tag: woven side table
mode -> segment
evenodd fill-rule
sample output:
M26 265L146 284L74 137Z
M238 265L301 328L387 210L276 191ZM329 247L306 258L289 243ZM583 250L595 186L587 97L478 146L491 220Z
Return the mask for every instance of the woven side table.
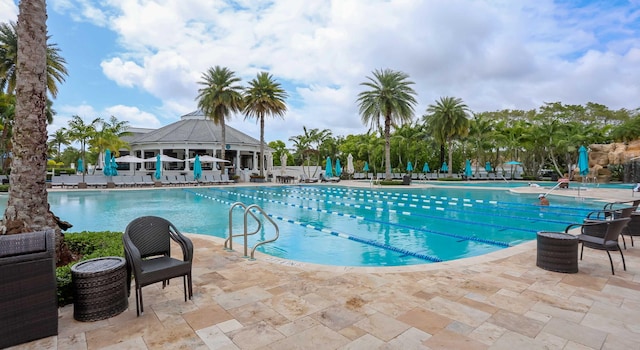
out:
M126 282L127 275L125 258L117 257L104 257L84 261L77 264L71 268L74 291L74 318L79 321L94 321L101 320L115 316L127 309L128 305Z
M578 237L569 234L557 232L547 232L543 231L537 233L537 258L536 265L543 269L551 271L567 273L578 273Z

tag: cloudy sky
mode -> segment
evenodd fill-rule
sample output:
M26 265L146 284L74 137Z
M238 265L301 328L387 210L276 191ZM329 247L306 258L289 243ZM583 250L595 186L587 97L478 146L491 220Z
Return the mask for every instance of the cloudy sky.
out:
M311 1L289 0L47 0L49 33L68 62L69 77L61 87L53 108L58 112L50 131L66 125L69 117L76 114L88 120L113 115L137 127L161 127L196 109L196 98L202 73L215 65L229 67L246 83L262 70L271 73L288 91L288 111L283 120L271 119L266 121L265 140L286 140L303 132L303 127L329 129L336 135L364 133L368 128L362 125L355 101L364 81L374 70L387 68L408 73L417 93L416 117L420 117L428 106L443 96L459 97L475 112L505 109L534 109L546 102L558 101L568 104L601 103L613 109L640 107L640 0L620 1L552 0L315 0ZM17 20L17 0L0 0L0 22ZM229 124L259 138L259 128L254 121L246 121L238 114Z

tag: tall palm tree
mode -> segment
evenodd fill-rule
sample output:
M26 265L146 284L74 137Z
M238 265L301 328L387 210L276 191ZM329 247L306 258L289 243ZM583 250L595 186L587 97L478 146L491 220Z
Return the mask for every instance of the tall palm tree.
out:
M200 89L197 98L198 106L204 113L208 117L221 127L221 158L225 160L226 142L226 131L225 120L230 117L232 113L241 111L243 106L242 87L237 84L241 79L235 76L234 72L225 67L216 66L208 69L202 76L202 80L198 83L204 86ZM224 163L220 163L223 174L224 172Z
M59 162L61 155L61 149L62 145L69 145L70 143L69 136L66 128L57 129L53 134L49 135L49 144L53 146L56 150L57 155L56 157Z
M47 160L46 105L46 74L47 66L46 5L45 0L19 1L19 13L17 29L17 39L20 49L17 53L15 70L16 80L16 105L12 139L13 149L11 182L8 201L3 217L2 233L12 234L51 229L56 230L56 254L58 263L67 263L70 257L64 243L59 221L49 209L47 192L45 180Z
M89 140L93 138L96 133L96 126L103 121L99 118L92 120L90 124L85 123L81 117L74 115L68 124L68 134L71 140L75 141L80 142L81 150L81 158L84 164L83 179L84 183L84 176L87 171L87 165L85 157L86 153L85 152L86 146Z
M119 150L123 148L130 148L128 142L122 140L122 136L129 136L133 134L127 131L128 129L128 121L120 121L115 116L111 116L109 120L106 121L100 118L96 119L96 124L101 124L100 125L100 130L97 130L97 125L96 126L96 131L93 138L89 141L93 150L99 154L98 159L99 166L102 166L103 153L106 149L110 149L113 152L114 156L119 156Z
M412 120L414 113L414 107L417 103L415 98L416 93L411 86L415 83L410 81L408 75L402 72L386 69L382 70L375 70L372 77L367 77L368 81L360 84L371 89L359 93L357 101L363 124L369 124L371 129L379 129L382 123L384 124L383 130L385 141L385 171L387 180L391 178L390 143L391 127L397 124L403 124Z
M264 120L267 115L275 117L282 117L287 110L285 99L289 96L282 87L280 83L276 82L270 74L266 72L260 72L254 79L250 81L248 86L244 92L244 109L245 119L250 118L255 118L260 124L260 176L264 177Z
M7 93L13 94L16 88L17 75L16 73L18 53L18 39L16 27L17 27L15 22L0 23L0 90L6 90ZM56 98L58 91L57 83L63 83L68 73L66 67L66 61L60 54L60 50L55 43L50 43L46 45L46 87L53 98ZM50 39L50 36L46 36L46 40Z
M428 106L427 113L423 118L424 121L435 134L435 138L442 142L446 142L448 146L448 176L452 177L453 163L452 165L453 155L453 143L456 139L466 136L469 131L469 120L467 117L468 108L461 99L452 97L442 97L436 103Z

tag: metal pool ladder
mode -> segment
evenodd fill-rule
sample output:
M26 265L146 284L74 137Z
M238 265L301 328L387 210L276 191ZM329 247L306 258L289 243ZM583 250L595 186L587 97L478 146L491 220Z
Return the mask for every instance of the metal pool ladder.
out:
M259 242L254 245L251 251L250 259L254 260L254 255L255 251L258 247L267 243L270 243L278 239L279 235L279 227L259 205L255 204L247 206L241 202L237 202L232 204L229 210L229 234L224 244L225 249L232 251L233 242L231 238L243 236L244 238L244 257L248 257L248 236L258 233L262 228L262 222L253 211L257 211L275 227L275 237L269 240ZM244 212L243 219L244 217L243 233L236 234L232 234L233 220L232 210L238 206L244 208ZM251 232L248 232L248 216L250 215L254 218L258 225L255 231Z

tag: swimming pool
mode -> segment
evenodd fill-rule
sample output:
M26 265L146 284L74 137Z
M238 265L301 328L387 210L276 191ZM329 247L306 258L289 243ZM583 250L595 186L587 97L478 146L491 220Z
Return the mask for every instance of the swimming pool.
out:
M281 258L321 264L349 266L395 266L421 264L481 255L534 239L538 230L563 230L567 224L581 221L589 210L600 208L602 204L568 198L554 198L553 206L542 208L536 205L535 195L520 195L501 190L481 190L469 188L369 189L334 186L261 186L257 187L232 187L169 189L131 191L74 191L49 193L49 202L54 213L74 225L71 232L108 230L123 231L130 220L143 215L159 215L171 221L182 231L226 238L228 234L229 210L232 203L259 204L280 227L280 237L276 242L260 246L259 251ZM250 237L249 246L274 236L273 229L266 223L258 234ZM233 232L238 233L243 231L242 209L233 213ZM235 239L234 246L239 251L241 239Z
M434 181L414 180L415 182L425 184L440 186L451 186L474 187L506 188L526 187L530 183L527 181L509 181L499 180L477 181ZM592 183L585 183L571 182L570 186L574 187L579 185L580 187L587 188L600 188L623 189L632 189L636 184L620 183L604 183L600 184ZM549 189L557 185L557 182L551 181L531 181L531 183L535 183L542 187Z

